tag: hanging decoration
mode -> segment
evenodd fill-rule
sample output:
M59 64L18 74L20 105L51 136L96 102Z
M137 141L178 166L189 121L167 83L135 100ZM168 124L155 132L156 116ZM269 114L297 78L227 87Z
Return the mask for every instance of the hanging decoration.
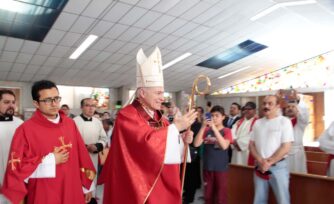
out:
M280 69L257 77L229 87L224 88L221 90L212 94L214 95L228 94L235 93L242 93L251 92L268 91L275 90L292 88L296 89L301 88L334 88L334 50L325 54L317 56L299 63L288 66Z

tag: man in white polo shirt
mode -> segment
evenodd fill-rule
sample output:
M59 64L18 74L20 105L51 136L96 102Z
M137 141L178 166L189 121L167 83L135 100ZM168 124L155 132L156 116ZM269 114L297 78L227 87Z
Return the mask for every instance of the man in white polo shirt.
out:
M256 161L256 168L254 177L255 191L254 204L268 203L268 195L269 185L271 186L276 198L278 204L290 204L289 185L289 170L286 158L291 147L291 143L294 141L292 124L290 120L278 113L280 106L278 97L273 95L264 97L263 106L264 117L255 122L251 136L249 149Z

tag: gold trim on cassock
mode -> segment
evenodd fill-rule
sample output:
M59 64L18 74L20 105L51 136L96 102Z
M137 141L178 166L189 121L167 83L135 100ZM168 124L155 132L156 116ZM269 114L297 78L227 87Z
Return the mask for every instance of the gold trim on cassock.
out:
M155 187L158 180L162 172L164 165L165 155L164 153L163 161L161 167L157 176L152 186L144 200L144 203L142 204L145 204L147 201L154 188ZM162 128L166 126L164 124L161 120L161 125L162 125L161 129ZM167 146L167 141L166 144ZM159 129L158 127L157 129Z
M85 174L86 178L88 178L90 180L94 180L94 179L96 175L96 173L92 170L83 168L79 169L81 170L81 172Z

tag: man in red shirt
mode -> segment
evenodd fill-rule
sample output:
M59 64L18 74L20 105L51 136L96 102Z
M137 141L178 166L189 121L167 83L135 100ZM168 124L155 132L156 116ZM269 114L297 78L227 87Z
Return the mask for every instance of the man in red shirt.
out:
M19 204L27 195L25 203L30 204L63 204L82 203L89 202L91 198L90 188L95 175L95 170L78 130L73 120L65 116L63 112L59 111L61 98L55 84L50 81L43 80L34 83L32 90L33 103L37 110L31 118L19 126L12 140L8 162L2 189L2 193L14 204Z

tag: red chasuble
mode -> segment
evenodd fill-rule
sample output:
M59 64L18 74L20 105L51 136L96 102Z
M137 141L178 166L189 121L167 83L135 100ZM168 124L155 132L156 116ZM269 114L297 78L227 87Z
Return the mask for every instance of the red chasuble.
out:
M83 142L80 134L73 120L67 117L60 111L60 121L57 125L47 120L37 109L32 118L22 124L16 131L12 141L6 172L2 188L2 193L14 204L18 204L27 194L26 203L28 204L32 203L37 204L62 204L85 203L82 187L89 189L95 174L95 170L88 153ZM32 174L41 162L43 157L54 151L55 148L66 148L69 152L69 160L65 163L56 165L56 178L30 178L27 184L23 181Z
M168 165L164 164L168 123L159 113L157 120L152 119L144 110L136 99L132 104L127 106L118 113L114 128L110 150L107 159L100 176L99 183L104 183L104 189L103 204L157 204L180 204L181 200L180 173L178 164L172 165Z

